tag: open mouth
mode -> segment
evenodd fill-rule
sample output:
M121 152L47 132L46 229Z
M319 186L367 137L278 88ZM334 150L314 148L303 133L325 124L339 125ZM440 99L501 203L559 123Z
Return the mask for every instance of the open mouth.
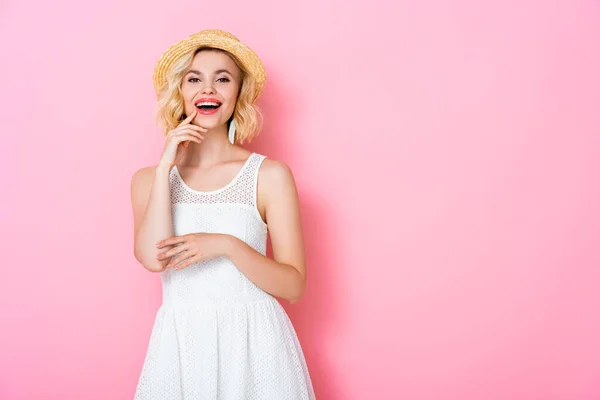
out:
M194 103L197 109L199 114L206 115L210 115L216 113L222 104L220 101L215 98L200 98Z
M200 110L205 111L209 111L218 109L221 105L221 103L215 102L200 102L196 104L196 107Z

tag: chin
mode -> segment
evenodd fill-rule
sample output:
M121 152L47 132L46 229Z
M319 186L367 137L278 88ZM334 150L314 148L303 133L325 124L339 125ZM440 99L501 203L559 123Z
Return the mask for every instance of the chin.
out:
M206 125L212 125L210 126L218 125L219 121L219 117L215 115L206 115L198 114L194 119L194 121L200 121Z
M226 122L227 121L223 122L202 117L196 117L193 122L197 122L197 124L204 128L209 129L214 129L220 126L225 125L228 123Z

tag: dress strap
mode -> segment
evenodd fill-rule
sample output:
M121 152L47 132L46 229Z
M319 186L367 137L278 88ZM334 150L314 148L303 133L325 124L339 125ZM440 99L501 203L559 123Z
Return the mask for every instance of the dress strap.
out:
M250 205L257 207L257 200L258 178L260 167L266 156L257 153L253 153L248 161L248 165L244 172L245 191L249 192L248 197L250 200Z

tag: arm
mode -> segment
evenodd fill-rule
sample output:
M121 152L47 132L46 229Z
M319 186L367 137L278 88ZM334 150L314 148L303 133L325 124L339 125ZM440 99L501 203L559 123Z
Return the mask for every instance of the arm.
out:
M158 260L157 255L161 250L156 248L156 243L160 240L170 237L174 234L171 210L171 205L169 185L169 178L170 168L166 166L144 167L133 175L131 183L131 198L134 220L134 254L137 260L148 270L152 272L162 272L170 259Z
M274 296L286 299L292 303L296 303L304 294L306 283L306 272L304 248L299 201L294 178L289 168L283 163L267 159L263 163L259 173L258 203L259 209L264 213L268 224L274 259L269 258L259 253L242 241L232 236L225 236L226 243L224 253L241 272L260 288Z

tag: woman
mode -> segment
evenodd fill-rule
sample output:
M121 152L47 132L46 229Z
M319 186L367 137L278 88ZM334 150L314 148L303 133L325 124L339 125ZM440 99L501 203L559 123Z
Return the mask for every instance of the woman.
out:
M163 287L163 303L158 311L135 395L135 399L218 399L222 400L261 399L314 399L314 393L302 350L289 318L275 297L295 303L305 291L306 273L298 196L292 174L285 164L248 151L237 145L253 138L259 131L259 112L254 104L261 92L266 78L263 64L255 53L231 34L218 30L205 30L173 45L159 58L153 77L158 99L158 116L167 138L160 160L157 165L140 169L132 177L131 194L134 217L135 257L148 271L160 273ZM266 258L267 225L270 235L274 259Z

